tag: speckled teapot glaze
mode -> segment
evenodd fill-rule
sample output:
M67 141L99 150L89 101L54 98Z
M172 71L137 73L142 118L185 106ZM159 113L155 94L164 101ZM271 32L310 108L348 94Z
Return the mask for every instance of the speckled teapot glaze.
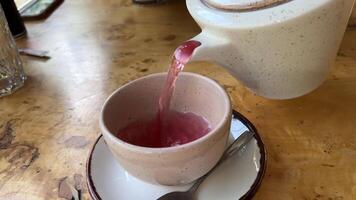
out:
M263 4L263 0L187 0L187 6L190 13L202 29L202 33L191 39L199 41L203 44L195 50L192 60L208 60L216 62L224 67L246 86L258 95L273 99L286 99L298 97L308 93L320 86L325 79L335 58L349 19L355 0L272 0L270 4ZM263 6L250 9L239 9L242 5L246 6L249 1Z

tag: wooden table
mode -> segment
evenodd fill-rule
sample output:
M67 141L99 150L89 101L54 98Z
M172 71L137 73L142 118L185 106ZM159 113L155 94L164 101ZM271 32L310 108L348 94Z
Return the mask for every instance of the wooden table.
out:
M99 134L98 119L101 106L109 94L126 82L151 73L166 71L172 51L179 43L197 34L200 30L187 12L183 1L170 1L163 5L144 6L132 5L131 0L100 1L90 0L65 1L49 18L41 21L27 23L28 37L17 41L19 46L50 51L51 59L43 60L26 57L22 57L28 78L25 86L14 94L0 99L0 200L37 200L60 199L58 194L59 182L66 176L68 183L72 183L74 174L85 176L85 163L92 144ZM337 200L356 199L356 30L348 30L336 61L328 78L322 86L312 93L297 99L280 101L263 99L251 93L225 71L217 66L207 63L192 63L185 70L203 74L219 81L227 90L231 96L234 108L251 120L259 130L267 147L268 155L268 168L262 184L254 199L271 200L303 199L308 200ZM84 183L84 199L90 199Z

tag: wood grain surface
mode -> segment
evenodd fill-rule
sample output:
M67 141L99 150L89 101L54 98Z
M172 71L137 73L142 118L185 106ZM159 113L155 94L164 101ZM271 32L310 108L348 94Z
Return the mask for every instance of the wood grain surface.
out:
M63 181L78 188L83 188L83 199L89 199L86 186L78 180L85 175L85 164L91 146L99 134L98 120L101 106L108 95L123 84L129 81L148 74L166 71L172 52L178 44L199 33L199 29L186 10L184 1L171 0L164 4L142 6L132 5L131 0L66 0L48 19L27 23L28 37L17 40L18 46L50 51L51 60L43 60L23 56L24 67L28 77L25 86L13 94L0 99L0 200L43 200L62 199L67 196L59 192L59 185L63 185ZM254 95L233 78L223 69L213 64L201 62L189 64L185 70L202 74L214 79L224 86L231 96L234 109L242 113L256 125L266 145L268 153L268 162L267 171L261 186L254 200L286 200L290 199L321 200L356 200L356 29L349 29L346 33L338 56L325 83L312 93L297 99L278 101L265 99Z

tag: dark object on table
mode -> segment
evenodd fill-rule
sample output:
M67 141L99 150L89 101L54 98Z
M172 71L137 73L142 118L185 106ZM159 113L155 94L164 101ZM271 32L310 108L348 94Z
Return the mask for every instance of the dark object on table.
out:
M50 56L48 55L48 51L37 50L33 49L25 48L20 48L18 49L20 54L23 55L35 57L40 58L46 59L50 59Z
M49 16L64 0L31 0L23 6L20 10L21 15L24 20L36 20L45 18Z
M0 3L2 7L9 26L9 28L12 34L15 38L18 37L22 36L26 34L26 29L22 19L19 13L15 3L14 0L0 0Z
M165 0L133 0L133 3L138 4L152 4L165 2Z

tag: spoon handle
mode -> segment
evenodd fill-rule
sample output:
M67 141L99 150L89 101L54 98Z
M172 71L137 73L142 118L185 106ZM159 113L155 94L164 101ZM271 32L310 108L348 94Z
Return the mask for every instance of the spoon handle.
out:
M248 142L254 137L254 133L250 131L244 131L239 137L233 141L225 151L220 159L218 163L219 164L223 162L228 158L230 157L235 153L239 151L244 147L245 147Z
M232 142L224 152L222 156L215 166L207 173L196 181L191 187L189 190L189 192L193 194L198 188L203 181L204 181L206 177L212 173L219 165L234 154L239 151L254 137L254 133L248 130L246 131L245 131L236 139Z

